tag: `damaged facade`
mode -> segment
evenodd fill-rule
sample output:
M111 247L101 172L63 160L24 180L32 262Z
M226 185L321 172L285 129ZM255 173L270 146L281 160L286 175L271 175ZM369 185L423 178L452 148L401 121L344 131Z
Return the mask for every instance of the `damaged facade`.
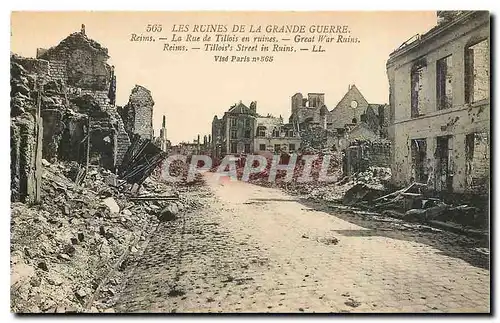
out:
M282 117L262 116L256 112L256 102L252 102L249 108L240 102L230 108L220 120L216 115L212 122L212 146L213 156L220 157L227 154L248 153L278 152L293 153L309 153L330 151L336 152L345 151L352 143L362 141L376 141L387 137L389 105L383 104L369 104L354 84L350 85L348 91L333 110L329 111L324 102L324 93L309 93L305 99L301 93L297 93L291 97L291 114L288 123L284 123ZM383 140L384 144L390 146L390 142Z
M220 120L216 115L212 122L212 155L219 158L227 154L240 154L261 153L266 151L277 152L294 152L300 148L300 139L297 132L291 124L284 124L281 116L276 118L270 115L262 116L257 113L257 102L252 101L249 108L241 102L232 106L224 115Z
M11 154L12 166L13 200L33 201L34 191L35 165L39 164L42 158L50 161L59 160L74 161L82 165L98 165L113 171L119 166L131 142L123 121L116 109L116 78L113 67L108 64L108 50L87 36L83 24L81 31L70 34L57 45L48 49L37 49L37 58L26 58L11 54ZM146 134L151 123L144 122L145 126L141 127L134 125L133 132L137 129L141 134Z
M390 119L389 136L393 143L392 172L393 180L396 185L404 186L414 181L427 184L432 190L463 193L472 192L487 192L489 188L490 128L490 34L489 13L480 11L460 12L439 12L438 14L438 25L412 42L403 45L391 54L387 62L387 71L390 87Z
M278 153L279 152L293 153L299 151L301 140L296 131L291 124L283 124L283 117L274 117L269 115L267 116L260 116L255 119L256 125L256 129L254 142L255 152L261 153L266 151Z
M343 134L346 130L346 126L352 128L357 124L364 123L379 137L385 137L387 132L387 124L388 106L385 104L376 104L368 103L357 87L353 84L348 86L348 90L336 106L330 112L324 102L324 93L309 93L307 100L300 92L293 95L291 99L291 112L290 121L298 130L302 130L313 127L318 127Z

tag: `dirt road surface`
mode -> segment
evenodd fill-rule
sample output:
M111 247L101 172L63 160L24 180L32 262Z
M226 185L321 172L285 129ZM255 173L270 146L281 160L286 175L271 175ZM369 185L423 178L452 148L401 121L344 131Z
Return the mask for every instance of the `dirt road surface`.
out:
M409 229L404 225L387 225L383 219L351 220L349 216L310 206L279 190L226 180L218 181L213 174L205 174L206 184L195 195L204 205L203 209L180 215L179 219L160 224L136 265L130 270L127 284L117 298L115 312L282 312L314 312L318 313L343 312L490 312L489 270L484 263L478 262L470 245L460 237L451 233Z

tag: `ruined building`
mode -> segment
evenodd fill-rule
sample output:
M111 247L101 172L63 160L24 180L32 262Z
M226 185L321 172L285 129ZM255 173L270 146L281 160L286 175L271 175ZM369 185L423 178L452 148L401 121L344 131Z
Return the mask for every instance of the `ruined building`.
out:
M130 137L134 134L138 134L141 138L148 139L153 139L153 110L154 102L150 91L144 87L136 84L130 95L128 103L122 108L118 106L118 111L124 122L126 130Z
M292 96L290 123L296 125L297 129L303 128L307 125L317 125L325 129L327 128L327 118L328 110L324 103L324 93L309 93L305 99L301 93L297 93Z
M37 183L37 176L41 159L74 161L82 164L99 165L113 171L119 165L130 144L130 139L122 119L118 113L115 105L116 93L116 78L113 67L108 64L108 50L87 36L83 24L81 31L70 34L57 45L48 49L37 49L37 58L25 58L15 55L11 55L11 160L12 200L32 201ZM135 127L146 134L145 128Z
M277 152L293 152L300 148L300 140L297 133L292 124L284 124L281 116L278 118L271 116L262 116L257 113L257 103L252 101L249 108L240 102L232 106L224 115L221 120L215 115L212 124L212 156L219 157L229 154L242 154L257 153L266 151Z
M300 93L294 94L291 99L291 110L290 123L294 124L298 130L315 127L343 132L347 124L353 126L362 122L366 123L371 130L378 136L384 136L387 127L386 112L386 104L374 104L368 103L357 87L353 84L348 86L348 91L334 108L331 111L325 106L323 93L309 93L307 99Z
M392 53L387 62L387 71L390 87L390 119L389 136L394 146L392 176L396 185L406 185L412 181L423 182L436 191L471 192L487 191L489 186L490 138L490 20L488 12L472 11L468 12L438 12L438 24L426 33L418 37L414 41L405 43Z
M265 151L277 153L282 152L293 153L298 151L301 146L301 140L292 124L284 124L282 116L274 117L269 115L267 116L259 116L255 118L256 126L256 130L254 138L254 152L260 153Z
M214 152L214 156L219 157L227 154L246 153L253 153L254 145L255 118L258 116L256 110L256 103L252 102L249 108L240 101L239 103L232 106L229 110L225 112L223 117L219 119L215 115L212 124L212 143Z
M50 77L62 82L61 94L66 96L70 110L81 114L80 122L85 123L77 126L71 123L59 122L52 123L55 117L47 115L51 112L57 114L56 110L48 111L42 116L44 121L44 144L51 138L56 142L60 137L60 143L74 147L79 136L75 136L75 128L79 129L78 134L85 136L88 127L90 131L90 163L99 164L109 169L113 169L121 160L130 142L125 132L123 123L114 106L116 95L116 77L114 73L114 68L106 63L109 57L108 50L87 36L85 32L86 27L82 26L82 30L69 35L57 45L47 50L43 49L37 49L37 60L48 60ZM49 159L57 155L54 148L49 151L45 149L44 158ZM63 155L68 149L63 146L59 150ZM69 159L75 159L74 153L73 156L63 156ZM59 129L61 124L67 127L64 129ZM80 131L83 125L86 130Z
M306 99L300 92L293 95L291 99L291 112L290 121L299 132L302 139L302 143L304 147L310 147L314 149L330 149L341 150L347 148L350 142L358 140L371 140L387 137L388 119L388 114L389 110L387 104L375 104L369 103L354 84L348 86L348 90L335 107L330 112L324 102L324 93L309 93Z

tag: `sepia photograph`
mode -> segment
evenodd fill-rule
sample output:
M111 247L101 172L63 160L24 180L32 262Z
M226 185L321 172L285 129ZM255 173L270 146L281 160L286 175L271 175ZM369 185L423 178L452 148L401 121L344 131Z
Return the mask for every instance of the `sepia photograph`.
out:
M492 313L490 259L491 62L490 11L397 11L12 11L10 17L10 312L18 314L122 314L126 313L301 314L381 314Z

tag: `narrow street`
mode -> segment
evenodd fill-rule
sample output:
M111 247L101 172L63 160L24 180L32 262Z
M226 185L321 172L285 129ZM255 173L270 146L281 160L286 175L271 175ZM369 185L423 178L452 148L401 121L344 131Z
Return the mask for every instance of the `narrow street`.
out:
M216 181L212 173L206 176L206 185L196 193L205 208L201 211L181 215L177 220L160 224L150 241L137 265L128 273L128 281L115 306L117 312L387 312L489 312L489 271L483 266L474 266L458 257L450 257L454 250L441 250L427 244L413 241L409 232L401 231L391 237L387 234L388 228L370 229L348 222L330 214L307 207L292 197L276 189L265 188L242 182ZM425 232L414 235L425 238Z

